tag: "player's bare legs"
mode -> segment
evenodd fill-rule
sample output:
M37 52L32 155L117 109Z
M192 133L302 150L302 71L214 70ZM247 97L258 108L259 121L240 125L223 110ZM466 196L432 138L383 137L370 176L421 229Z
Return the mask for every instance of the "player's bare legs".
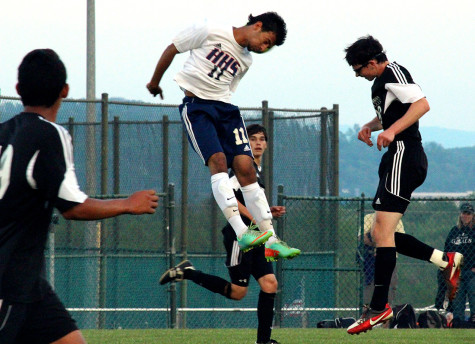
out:
M273 231L262 230L262 233L250 230L243 221L238 210L238 204L228 175L227 170L227 163L225 153L219 152L212 155L208 160L208 165L211 175L211 183L214 197L218 205L235 232L241 249L245 251L265 243L273 233ZM251 163L251 167L254 171L254 178L256 178L255 171Z
M398 222L402 218L402 214L393 212L376 211L374 225L373 223L372 236L376 244L376 247L395 247L394 235Z
M357 334L370 330L376 325L380 323L385 323L393 317L393 312L391 308L388 304L388 297L390 282L396 263L396 251L394 235L397 225L402 216L402 213L380 211L376 211L375 219L372 230L372 236L376 244L376 254L375 263L374 282L375 286L370 306L364 310L362 317L349 327L347 332L351 334Z
M50 344L86 344L86 342L84 338L79 330L78 330L71 332L65 336L56 341Z

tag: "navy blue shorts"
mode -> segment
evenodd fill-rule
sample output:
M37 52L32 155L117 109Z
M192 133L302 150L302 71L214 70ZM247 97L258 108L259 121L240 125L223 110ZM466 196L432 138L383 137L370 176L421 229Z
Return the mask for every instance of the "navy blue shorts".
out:
M28 303L14 303L3 300L0 309L0 343L5 344L27 344L25 343L46 344L56 341L74 331L78 330L75 322L65 308L53 290L49 289L44 298L38 302Z
M228 167L232 167L232 163L235 156L240 155L247 155L253 158L246 130L245 124L238 107L231 104L218 101L206 100L196 97L185 97L182 104L179 107L181 118L186 130L190 144L195 151L200 157L206 166L210 157L214 154L222 151L226 156Z
M404 214L410 202L412 192L423 183L426 177L428 165L426 155L420 143L413 143L402 141L395 141L395 144L390 146L387 152L382 157L378 172L380 180L377 191L372 204L374 210L379 211L395 212Z

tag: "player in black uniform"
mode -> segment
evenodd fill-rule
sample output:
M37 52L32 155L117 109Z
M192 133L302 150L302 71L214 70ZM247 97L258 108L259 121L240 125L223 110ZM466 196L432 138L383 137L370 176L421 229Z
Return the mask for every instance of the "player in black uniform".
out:
M258 318L257 344L264 343L268 344L277 343L274 339L270 339L275 295L277 290L277 281L273 271L272 263L265 259L274 260L279 254L267 244L267 247L261 246L244 253L239 248L236 235L229 222L222 230L224 243L227 253L226 264L231 279L231 283L217 276L206 274L194 268L190 261L186 260L165 272L160 279L160 284L188 279L213 292L218 293L230 299L241 300L247 293L251 274L261 286L257 308ZM253 155L259 186L264 189L261 165L261 159L267 147L267 135L266 130L262 125L254 124L246 127ZM238 203L239 211L243 220L248 226L255 223L245 205L239 183L235 175L231 171L230 178ZM274 219L285 215L285 207L279 206L270 207ZM294 257L301 253L299 249L290 248Z
M138 191L127 199L107 200L91 199L79 189L75 173L70 133L54 122L63 98L67 97L69 89L66 79L66 68L56 53L49 49L38 49L27 54L19 66L17 90L24 104L24 111L6 122L0 124L0 344L27 343L84 344L85 341L73 320L44 277L44 251L54 206L66 219L87 220L101 219L123 214L137 214L154 213L158 203L158 197L153 190Z
M463 257L460 253L439 251L421 242L408 234L395 233L396 226L409 205L412 192L423 183L427 172L427 160L422 146L418 120L429 111L429 104L420 88L413 80L408 70L395 62L389 62L381 44L370 35L359 39L345 50L346 60L356 74L370 81L374 80L372 88L372 100L377 116L362 127L358 134L358 139L373 147L370 134L374 131L384 130L377 136L377 146L379 150L388 147L388 151L383 155L379 168L379 185L372 205L376 212L372 235L376 243L375 274L375 287L370 307L365 310L361 318L348 328L348 333L355 334L369 330L376 325L388 321L393 315L391 307L387 304L390 281L396 262L396 252L433 263L443 270L450 292L451 299L455 296Z

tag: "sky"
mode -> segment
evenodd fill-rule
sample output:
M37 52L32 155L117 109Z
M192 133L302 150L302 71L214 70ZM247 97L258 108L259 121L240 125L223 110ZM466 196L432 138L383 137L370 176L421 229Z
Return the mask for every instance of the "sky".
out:
M369 34L380 40L390 61L395 61L409 69L415 82L420 85L430 104L432 110L421 119L421 126L455 129L475 132L475 112L470 100L474 98L475 22L475 2L471 0L403 0L392 2L362 0L358 1L262 0L256 1L198 0L165 1L161 0L95 0L96 47L96 97L100 98L102 93L108 93L109 97L165 104L179 104L183 96L173 79L187 57L186 53L177 56L161 81L165 99L153 98L144 87L151 77L159 57L177 33L189 25L205 20L223 23L238 27L246 24L249 14L257 15L267 11L277 11L287 23L288 34L286 42L265 54L253 55L254 62L233 96L232 102L241 107L260 107L262 100L267 100L270 107L314 109L339 105L341 125L363 125L375 116L370 97L371 82L356 77L344 59L344 49L360 37ZM70 90L69 98L82 99L86 98L86 64L87 0L3 0L0 10L0 93L5 96L16 96L15 86L18 66L25 54L36 48L52 48L58 53L66 65Z

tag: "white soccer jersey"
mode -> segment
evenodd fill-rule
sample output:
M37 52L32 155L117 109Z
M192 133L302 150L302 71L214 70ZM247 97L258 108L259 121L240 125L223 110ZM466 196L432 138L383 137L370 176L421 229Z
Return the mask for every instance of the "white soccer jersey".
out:
M198 97L204 99L215 100L230 103L231 95L236 89L239 82L252 63L252 57L249 51L238 44L234 37L232 27L212 26L205 24L191 26L180 33L173 39L173 43L179 52L190 51L190 56L186 61L182 70L175 76L175 80L181 88L189 91L193 93Z

